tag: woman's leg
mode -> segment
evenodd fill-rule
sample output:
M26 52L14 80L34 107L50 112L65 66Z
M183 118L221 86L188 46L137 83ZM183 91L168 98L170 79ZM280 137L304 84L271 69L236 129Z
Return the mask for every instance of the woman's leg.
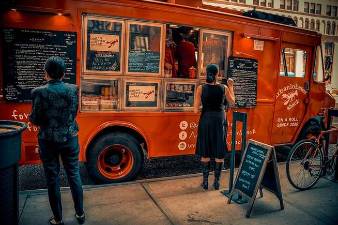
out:
M206 157L201 157L202 170L203 176L203 181L201 185L205 191L206 190L208 189L208 181L210 162L210 158Z
M220 183L219 182L220 178L223 165L224 159L215 158L215 163L216 161L215 168L215 173L214 171L215 178L213 186L214 186L215 190L219 190Z

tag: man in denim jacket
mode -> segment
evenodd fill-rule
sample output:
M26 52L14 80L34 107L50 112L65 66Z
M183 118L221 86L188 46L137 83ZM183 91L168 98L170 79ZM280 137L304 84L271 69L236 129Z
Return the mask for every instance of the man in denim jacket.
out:
M54 215L49 221L50 224L63 224L62 217L62 211L59 174L60 168L59 156L61 156L71 190L75 209L75 216L79 223L84 223L85 217L83 207L83 190L79 171L78 154L79 156L78 131L78 126L75 120L78 109L78 89L76 85L64 83L62 79L65 73L65 62L59 57L50 57L45 64L45 78L47 84L32 90L32 111L29 118L31 122L39 127L38 139L40 150L40 155L43 165L47 182L49 200L52 211Z

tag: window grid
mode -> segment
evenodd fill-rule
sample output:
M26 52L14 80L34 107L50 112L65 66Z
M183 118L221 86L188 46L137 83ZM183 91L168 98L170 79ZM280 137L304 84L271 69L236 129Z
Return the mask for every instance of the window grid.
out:
M331 16L331 5L327 5L326 14L327 16Z
M266 0L261 0L260 5L266 7Z
M273 0L267 0L267 6L271 8L273 8Z
M299 0L293 0L293 11L298 11L299 9Z
M309 2L304 2L304 11L305 13L309 13Z
M285 0L280 0L280 9L285 9Z
M321 4L316 4L316 10L315 14L316 14L320 15L321 13Z
M337 6L332 6L331 11L331 16L336 17L337 17Z
M292 10L292 0L286 0L287 2L286 9L288 10Z
M310 6L310 12L311 14L315 14L315 3L311 3Z

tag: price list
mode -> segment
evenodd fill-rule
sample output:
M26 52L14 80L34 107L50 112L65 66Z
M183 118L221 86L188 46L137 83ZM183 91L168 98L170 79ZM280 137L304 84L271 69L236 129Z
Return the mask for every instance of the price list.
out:
M257 60L253 59L234 57L229 57L229 63L228 76L234 80L234 89L236 100L236 105L240 107L252 107L256 105L257 91L257 73L258 65Z
M266 159L268 152L268 150L261 147L257 145L250 143L248 146L246 153L244 157L241 169L239 172L238 178L236 184L235 183L235 188L242 191L244 193L250 197L254 197L253 196L258 179L261 173L262 167Z
M30 101L30 93L32 89L45 83L44 78L44 64L47 59L52 56L58 56L64 59L66 64L66 71L64 81L70 83L75 83L76 57L76 33L72 32L50 31L19 29L3 29L2 32L4 44L4 66L4 89L5 99L8 101L21 102Z

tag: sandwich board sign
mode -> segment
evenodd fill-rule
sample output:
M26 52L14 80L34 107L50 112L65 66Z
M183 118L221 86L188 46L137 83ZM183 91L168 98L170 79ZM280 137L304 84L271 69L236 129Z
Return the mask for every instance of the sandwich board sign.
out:
M281 189L275 151L273 147L269 145L250 139L247 145L244 153L242 157L241 163L236 177L234 186L231 191L228 203L229 205L231 203L232 197L236 192L248 198L249 199L249 206L247 210L246 217L250 217L250 216L257 193L258 190L264 188L276 195L280 202L281 211L284 207Z

